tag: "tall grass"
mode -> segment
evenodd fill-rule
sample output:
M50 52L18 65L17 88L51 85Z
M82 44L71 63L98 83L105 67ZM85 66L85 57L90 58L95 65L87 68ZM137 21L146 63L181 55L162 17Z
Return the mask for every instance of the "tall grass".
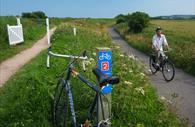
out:
M68 26L58 28L52 38L52 50L57 53L74 54L80 54L83 50L87 50L89 61L86 73L83 72L79 62L75 64L75 66L81 74L91 81L95 83L96 79L91 70L96 64L95 57L96 47L111 47L113 54L113 74L119 76L121 80L120 84L113 86L112 97L112 126L115 127L145 127L183 127L183 126L174 115L168 112L165 105L160 101L159 101L155 91L150 85L147 78L143 72L141 65L130 56L128 56L119 52L118 47L112 44L111 39L105 31L94 31L90 24L88 27L77 26L77 36L73 36L72 27ZM69 61L68 59L51 58L51 65L50 69L46 69L46 51L43 51L38 57L34 59L26 65L4 85L4 87L0 89L0 125L4 127L20 126L31 127L47 127L52 126L51 121L51 103L53 100L54 89L55 89L59 74L64 70ZM91 103L95 92L82 83L76 78L73 77L71 83L78 122L80 123L85 120L87 113L87 109ZM82 23L86 26L90 23Z
M9 44L8 37L7 28L7 24L12 25L16 25L16 18L14 17L8 16L10 17L2 16L0 18L0 63L4 60L14 55L27 48L31 46L39 39L44 35L46 31L45 20L41 20L23 19L22 17L21 22L23 26L24 42L20 44L14 46L10 46Z
M151 40L152 36L156 33L154 31L157 26L161 26L163 28L163 32L166 36L167 39L170 46L173 50L168 54L170 58L174 63L177 67L181 68L187 72L193 75L195 75L195 67L194 69L195 63L195 30L192 28L195 28L195 21L193 20L151 20L151 23L148 28L147 28L141 33L137 34L129 33L127 32L128 28L127 24L120 24L116 26L116 31L120 33L120 35L124 37L130 45L146 53L146 54L150 54L151 52Z

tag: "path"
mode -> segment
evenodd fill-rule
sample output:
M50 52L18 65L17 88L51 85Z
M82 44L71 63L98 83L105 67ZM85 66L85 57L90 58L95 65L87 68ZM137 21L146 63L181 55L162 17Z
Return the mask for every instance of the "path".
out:
M24 65L29 61L36 56L43 50L47 48L48 48L47 37L47 33L43 38L36 42L32 47L22 51L16 55L4 61L0 64L0 87L2 87L4 83ZM53 34L56 28L54 28L50 30L50 37Z
M189 127L195 127L195 77L191 76L179 69L175 69L176 73L174 80L170 82L166 82L163 77L161 72L156 73L158 74L152 75L150 73L149 77L152 85L156 88L160 98L164 100L170 104L172 108L181 119L186 118L189 120ZM149 67L148 62L149 64L149 57L144 54L133 48L126 43L114 30L114 28L110 28L108 31L112 39L115 44L119 45L122 51L131 55L133 54L136 58L143 63L147 70L148 72Z

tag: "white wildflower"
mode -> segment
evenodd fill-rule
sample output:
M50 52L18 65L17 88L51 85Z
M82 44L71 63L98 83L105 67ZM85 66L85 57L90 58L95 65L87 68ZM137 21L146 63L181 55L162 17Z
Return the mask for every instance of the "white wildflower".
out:
M128 81L125 81L123 82L127 85L132 85L132 82Z
M132 53L132 55L128 55L129 58L131 59L135 59L135 57Z
M167 99L163 96L161 96L160 98L161 100L165 100Z
M95 52L91 53L95 56L96 56L96 53Z
M137 90L135 91L142 93L140 94L145 95L145 91L144 91L143 87L139 87L134 89Z
M167 100L167 104L168 103L172 104L173 102L171 100Z
M161 96L160 99L170 104L174 103L172 101L168 99L163 96Z
M144 77L146 75L144 73L140 73L140 75Z
M122 54L119 55L122 57L124 57L124 55Z
M119 46L115 46L116 50L117 49L121 48Z
M89 61L94 61L94 59L92 58L90 58Z
M122 67L126 67L128 65L124 64L123 63Z
M90 65L92 63L90 61L86 60L83 62L87 65Z

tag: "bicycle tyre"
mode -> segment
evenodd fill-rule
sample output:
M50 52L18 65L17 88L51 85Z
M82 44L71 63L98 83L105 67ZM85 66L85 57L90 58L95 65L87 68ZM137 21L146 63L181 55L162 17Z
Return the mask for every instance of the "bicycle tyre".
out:
M167 60L165 60L164 64L163 62L162 71L164 79L168 82L172 80L173 80L173 79L175 75L175 69L174 65L171 61ZM172 72L170 77L169 78L166 74L166 71L171 71L169 69L173 70L170 72ZM171 68L166 68L169 66Z
M151 55L149 61L150 71L151 69L152 74L154 74L158 71L157 70L154 66L155 62L154 58L155 59L153 55Z
M56 88L54 96L53 105L53 126L56 127L68 127L67 119L68 117L68 96L66 92L66 87L67 83L66 80L63 79L59 81Z

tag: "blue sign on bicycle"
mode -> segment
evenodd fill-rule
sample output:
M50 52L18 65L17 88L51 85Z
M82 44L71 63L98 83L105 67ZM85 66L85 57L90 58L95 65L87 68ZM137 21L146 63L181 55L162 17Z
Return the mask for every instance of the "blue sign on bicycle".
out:
M97 48L97 65L100 70L105 74L111 76L112 74L112 53L110 49L111 48ZM110 84L105 85L107 86L102 87L102 91L105 95L106 94L110 93L112 89L112 85Z

